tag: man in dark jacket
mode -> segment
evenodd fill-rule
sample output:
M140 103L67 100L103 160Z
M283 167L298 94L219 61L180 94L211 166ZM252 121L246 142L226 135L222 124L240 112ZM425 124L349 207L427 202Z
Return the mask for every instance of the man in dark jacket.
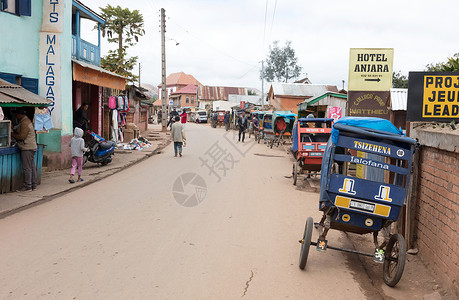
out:
M21 109L15 111L16 117L19 122L18 126L11 135L17 141L19 149L21 150L21 157L23 166L24 178L24 187L20 191L31 191L37 189L37 176L35 162L35 155L37 148L35 133L32 122L26 115L25 110Z
M245 111L243 111L241 117L240 115L238 120L239 132L239 141L241 141L241 133L242 135L242 142L244 142L245 136L245 131L248 125L248 120L246 116L245 115Z
M226 131L228 131L230 126L230 116L229 111L226 111L224 117L224 122Z
M88 130L89 129L88 125L89 121L87 117L87 113L88 107L89 107L87 103L83 103L77 110L74 115L74 128L76 127L80 128L84 131Z

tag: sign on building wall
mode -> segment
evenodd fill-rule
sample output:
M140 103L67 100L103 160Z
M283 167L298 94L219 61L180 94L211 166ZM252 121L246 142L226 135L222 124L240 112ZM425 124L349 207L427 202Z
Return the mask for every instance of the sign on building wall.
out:
M342 107L329 107L328 110L328 118L331 118L335 120L335 121L341 118L342 116Z
M390 119L390 114L388 108L388 103L390 95L390 91L383 92L379 91L372 92L360 91L349 92L348 99L348 107L350 116L375 117Z
M64 0L44 0L43 3L43 11L42 24L41 31L53 32L58 33L63 33L63 18Z
M446 122L455 121L459 121L459 73L449 72L409 72L409 82L407 110L407 121L441 121Z
M48 32L40 32L39 51L39 87L40 95L52 101L52 105L49 107L51 114L53 123L55 128L62 128L61 111L61 69L60 46L60 34Z
M393 48L352 48L350 51L350 62L348 92L348 116L375 117L390 119L390 114L388 108L388 103L390 95L390 89L392 85L393 63Z
M62 128L61 89L61 34L63 31L63 14L64 4L63 0L51 0L49 1L43 1L43 12L42 25L39 37L39 91L40 95L52 101L53 103L50 108L53 123L56 128Z

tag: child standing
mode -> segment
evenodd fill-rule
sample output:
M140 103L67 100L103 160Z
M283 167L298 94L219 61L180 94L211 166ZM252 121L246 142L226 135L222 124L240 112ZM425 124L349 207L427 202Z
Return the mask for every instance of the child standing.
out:
M84 132L81 128L76 127L74 130L74 135L70 142L69 147L71 147L72 163L72 167L69 180L70 183L75 183L73 177L75 173L77 166L78 168L78 181L83 181L82 177L81 179L83 160L83 153L88 149L84 147L85 143L82 137Z

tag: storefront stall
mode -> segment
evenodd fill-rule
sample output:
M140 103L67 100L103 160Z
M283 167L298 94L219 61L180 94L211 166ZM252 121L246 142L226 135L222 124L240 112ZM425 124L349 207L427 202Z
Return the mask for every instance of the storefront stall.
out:
M29 119L34 121L34 125L37 134L46 132L52 128L51 117L47 108L52 102L31 92L18 85L10 83L0 79L0 194L17 190L23 186L23 175L22 162L19 149L16 145L16 141L11 136L12 128L18 123L15 117L14 110L19 108L25 110ZM37 183L40 184L43 158L43 145L39 145L35 157L35 163L37 170ZM37 120L48 120L45 122L40 122Z

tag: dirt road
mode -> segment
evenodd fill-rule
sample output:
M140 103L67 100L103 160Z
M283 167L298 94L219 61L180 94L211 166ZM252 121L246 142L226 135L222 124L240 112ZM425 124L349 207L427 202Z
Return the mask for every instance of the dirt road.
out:
M366 280L362 267L349 268L349 258L342 253L330 251L323 255L312 248L305 272L298 268L299 242L307 215L319 219L317 194L294 189L290 180L291 165L286 151L272 150L249 139L244 143L237 143L232 134L204 125L187 124L188 142L182 158L173 156L173 146L133 167L57 199L10 216L0 220L0 299L207 299L365 299L367 295L358 280ZM349 242L340 232L330 232L329 237L338 246ZM317 238L317 232L313 232L313 240Z

